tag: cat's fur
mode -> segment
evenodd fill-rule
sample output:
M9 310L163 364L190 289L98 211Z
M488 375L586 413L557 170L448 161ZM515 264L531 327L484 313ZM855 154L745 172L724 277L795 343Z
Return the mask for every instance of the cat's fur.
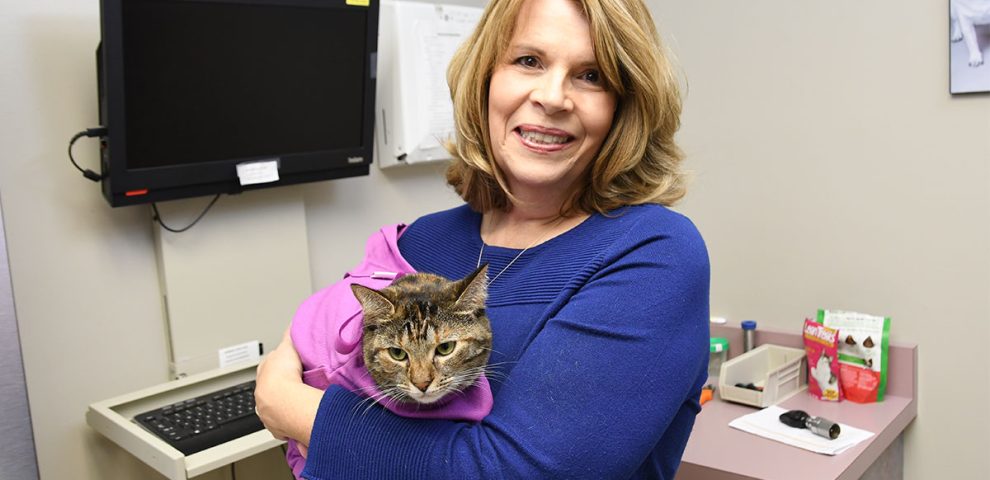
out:
M485 371L492 344L492 335L489 321L485 313L485 302L487 298L487 264L463 279L451 281L437 275L419 273L402 276L387 288L376 290L355 284L351 288L362 306L364 315L362 345L366 368L382 393L395 401L433 404L449 394L469 388Z
M990 25L990 0L950 0L951 42L957 42L964 39L969 55L968 65L972 67L983 65L984 61L982 52L975 29L975 25Z

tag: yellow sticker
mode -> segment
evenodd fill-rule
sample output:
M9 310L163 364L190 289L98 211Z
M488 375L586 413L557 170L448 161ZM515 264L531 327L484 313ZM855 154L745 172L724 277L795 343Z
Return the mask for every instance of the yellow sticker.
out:
M346 4L348 5L355 6L360 6L369 7L370 5L370 0L346 0Z

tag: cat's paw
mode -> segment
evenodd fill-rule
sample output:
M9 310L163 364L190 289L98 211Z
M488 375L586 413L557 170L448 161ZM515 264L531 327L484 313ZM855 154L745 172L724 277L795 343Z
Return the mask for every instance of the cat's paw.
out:
M968 63L970 67L977 67L983 64L984 60L981 52L976 52L971 54L969 58L969 62Z
M963 39L963 35L961 29L958 25L954 23L952 30L951 36L950 38L951 42L958 42Z

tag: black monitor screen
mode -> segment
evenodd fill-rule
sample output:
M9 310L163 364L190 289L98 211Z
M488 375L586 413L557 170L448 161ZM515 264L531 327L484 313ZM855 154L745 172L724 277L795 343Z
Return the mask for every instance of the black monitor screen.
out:
M367 23L363 11L355 9L332 9L297 6L173 0L129 0L123 2L124 88L127 169L136 169L347 148L362 145L364 85L362 76L340 72L361 72L369 68L366 62Z

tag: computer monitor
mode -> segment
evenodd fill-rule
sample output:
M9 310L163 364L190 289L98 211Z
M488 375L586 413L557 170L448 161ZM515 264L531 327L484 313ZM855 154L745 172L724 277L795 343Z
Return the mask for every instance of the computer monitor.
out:
M112 207L220 193L235 194L245 190L368 174L373 148L374 106L379 0L101 0L101 43L97 51L100 122L108 131L101 141L102 190Z

